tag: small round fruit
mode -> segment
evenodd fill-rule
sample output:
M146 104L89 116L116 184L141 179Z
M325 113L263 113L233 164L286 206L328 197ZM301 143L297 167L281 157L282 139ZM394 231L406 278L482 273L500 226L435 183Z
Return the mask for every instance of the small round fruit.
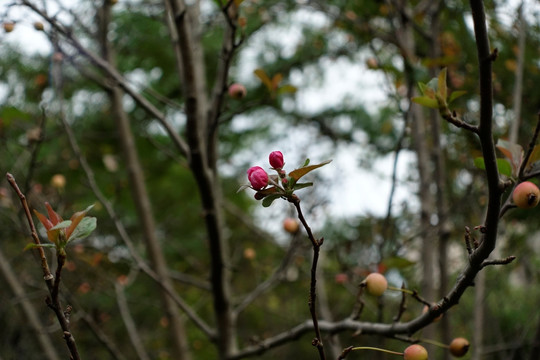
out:
M465 355L468 351L470 344L468 340L464 338L460 337L453 339L449 347L450 352L453 356L457 357L461 357Z
M388 283L384 275L377 273L371 273L365 278L366 288L368 293L374 296L381 296L386 290L388 286Z
M12 32L14 30L15 24L12 22L7 22L3 23L4 32L8 33Z
M422 346L417 344L413 344L406 348L403 355L404 360L427 360L428 358L428 354L426 349Z
M65 187L66 183L66 179L64 175L60 174L55 174L51 179L51 185L55 188L59 189L63 189Z
M512 197L514 204L518 207L523 209L527 209L535 207L539 203L540 199L540 190L533 182L525 181L516 186L513 192Z
M33 25L35 29L39 31L43 31L44 29L44 24L42 22L36 21Z
M256 256L256 252L253 248L249 247L248 247L244 249L244 253L243 254L245 259L250 260L254 260Z
M299 226L298 221L292 218L285 218L283 222L283 229L287 232L291 234L296 234L299 230Z
M245 97L247 93L247 91L244 85L238 83L234 83L229 86L228 91L230 97L234 99L241 99Z

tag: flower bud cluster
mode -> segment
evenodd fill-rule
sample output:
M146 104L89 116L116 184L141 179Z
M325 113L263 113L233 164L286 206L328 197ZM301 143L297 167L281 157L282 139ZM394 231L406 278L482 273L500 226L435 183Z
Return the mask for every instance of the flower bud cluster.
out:
M270 176L263 168L259 166L255 166L251 167L247 170L247 176L252 188L258 191L265 189L271 182L274 185L279 185L276 183L280 180L283 186L286 187L289 181L288 181L286 173L283 169L284 163L285 165L284 158L282 152L278 151L272 151L269 156L269 162L272 169L276 171L278 175Z

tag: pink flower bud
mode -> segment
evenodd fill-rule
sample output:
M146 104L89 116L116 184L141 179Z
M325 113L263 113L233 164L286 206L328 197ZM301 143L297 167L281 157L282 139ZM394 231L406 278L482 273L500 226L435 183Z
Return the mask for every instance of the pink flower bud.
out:
M254 166L254 167L249 168L247 172L248 179L251 184L252 188L256 190L260 190L267 186L268 184L268 175L264 169L258 166Z
M280 151L274 151L270 153L269 158L270 165L275 169L280 169L284 166L284 162L283 155Z

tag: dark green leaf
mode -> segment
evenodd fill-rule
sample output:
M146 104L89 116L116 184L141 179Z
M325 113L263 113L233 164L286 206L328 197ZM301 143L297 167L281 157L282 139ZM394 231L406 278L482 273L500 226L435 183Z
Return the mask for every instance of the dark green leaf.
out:
M311 182L307 182L309 183L296 183L294 186L294 190L297 190L311 186L313 186L313 183Z
M277 194L272 194L274 195L269 195L262 200L262 203L263 207L269 207L273 202L275 200L281 197L281 195Z

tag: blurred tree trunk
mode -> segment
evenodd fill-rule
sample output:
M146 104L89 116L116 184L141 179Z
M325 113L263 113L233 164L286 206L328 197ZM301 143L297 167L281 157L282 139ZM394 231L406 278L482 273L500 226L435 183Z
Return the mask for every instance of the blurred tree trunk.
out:
M123 91L117 86L113 86L108 93L112 110L112 114L117 126L119 139L122 147L125 163L128 171L130 185L145 243L153 269L159 277L159 281L165 284L167 288L173 288L168 269L161 245L156 235L156 228L150 198L144 180L144 174L137 151L136 145L127 114L123 108ZM171 327L170 334L173 346L174 359L191 360L191 355L186 335L185 325L178 308L175 302L163 287L159 287L165 313ZM108 29L110 22L110 2L104 2L100 15L100 39L103 58L115 67L115 57L113 49L107 39Z
M210 272L214 313L216 321L217 335L216 343L219 359L226 359L238 351L236 321L233 311L231 297L231 272L229 247L228 240L224 233L223 201L217 165L218 139L217 134L219 115L221 111L223 95L226 91L228 72L233 51L233 45L236 25L230 25L238 20L235 2L229 1L225 13L227 26L224 32L212 97L209 100L205 71L205 65L201 35L202 31L200 20L200 2L188 4L183 0L163 0L169 14L172 43L177 59L180 80L185 101L186 129L186 136L189 147L188 162L198 187L208 239L210 260Z
M436 295L435 284L436 234L431 221L432 215L436 213L434 196L432 191L433 177L433 168L430 158L430 149L433 145L429 140L427 119L423 108L411 103L408 113L414 152L416 153L418 174L418 194L420 205L421 251L422 276L421 287L422 298L432 302ZM405 68L404 75L408 90L408 100L418 95L417 89L417 81L413 67L416 61L416 44L413 24L410 20L412 16L412 10L400 1L402 6L399 11L405 15L399 17L401 24L396 30L396 36L400 46ZM428 325L423 331L423 337L433 339L435 334L433 327ZM434 352L431 346L426 346L429 352Z
M37 342L41 348L43 352L41 355L44 359L53 360L58 360L60 359L53 345L50 337L39 320L38 314L21 285L19 277L14 272L10 265L10 261L6 258L0 249L0 270L16 298L20 301L21 308L28 321L28 325L36 335Z

